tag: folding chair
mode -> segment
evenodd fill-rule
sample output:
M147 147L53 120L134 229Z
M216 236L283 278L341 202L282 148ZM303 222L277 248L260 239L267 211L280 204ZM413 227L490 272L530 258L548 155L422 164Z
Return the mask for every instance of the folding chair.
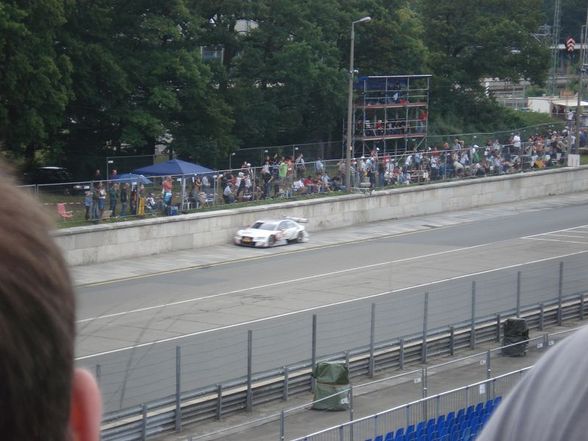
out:
M65 207L65 203L57 203L57 212L62 219L64 220L69 219L73 217L73 211L67 211Z

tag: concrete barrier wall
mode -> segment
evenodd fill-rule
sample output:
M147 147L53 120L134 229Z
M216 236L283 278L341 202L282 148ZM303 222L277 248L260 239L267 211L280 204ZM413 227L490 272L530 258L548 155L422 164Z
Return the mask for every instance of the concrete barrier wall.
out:
M216 211L107 224L83 226L55 231L54 237L63 250L70 265L82 265L230 243L233 233L241 227L253 223L256 219L289 216L309 218L308 231L311 232L350 226L370 222L445 212L483 206L588 190L588 165L579 168L551 170L539 172L441 183L379 191L371 195L353 194L334 197L249 207L225 209Z

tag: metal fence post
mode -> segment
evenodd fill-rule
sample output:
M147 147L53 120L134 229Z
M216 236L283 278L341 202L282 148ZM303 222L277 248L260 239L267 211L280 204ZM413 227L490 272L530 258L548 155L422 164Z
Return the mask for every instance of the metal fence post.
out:
M499 314L497 314L496 325L496 341L499 342L500 342L501 338L501 315Z
M353 421L354 419L354 409L353 390L352 386L350 383L348 391L349 397L348 396L349 406L349 421Z
M349 414L350 422L353 422L354 418L354 409L353 390L351 385L349 385L349 391L348 389L349 397ZM354 437L353 424L349 424L350 433L349 434L349 441L353 441Z
M558 326L561 326L562 322L562 307L563 285L563 274L564 264L562 260L559 265L559 270L558 293L558 301L557 322Z
M450 345L449 349L450 351L450 355L453 356L455 351L455 330L454 326L451 326L450 329Z
M491 377L491 370L492 372L491 365L491 350L488 350L486 356L486 363L487 379L490 379Z
M252 344L252 330L248 330L248 334L247 357L247 386L246 405L246 409L250 411L252 408L252 349L253 351Z
M422 370L422 380L421 378L422 386L422 397L423 399L427 398L428 394L428 372L427 367L423 367ZM423 401L422 405L423 405L422 411L423 419L424 421L428 420L427 409L427 401Z
M101 365L99 364L97 364L95 368L95 374L97 385L100 386L101 380L101 375L102 377L101 370Z
M285 412L282 408L280 416L280 440L283 441L284 441L285 437Z
M222 400L223 396L222 389L222 385L218 383L217 388L217 403L216 414L217 420L220 420L222 417L223 408L222 404L223 404Z
M583 292L580 296L580 307L579 316L580 320L583 320L584 318L584 294Z
M315 372L314 371L316 364L317 339L317 315L313 313L312 320L312 331L311 354L311 371ZM311 380L311 391L315 391L315 379L312 375Z
M350 351L346 351L345 354L345 366L348 371L350 370Z
M147 405L143 404L142 407L142 413L141 434L141 440L144 441L147 439Z
M371 314L370 337L370 342L369 349L370 353L369 355L368 376L373 379L375 368L374 349L375 343L375 328L376 308L376 304L372 302L371 307Z
M475 322L476 308L475 310L476 302L476 281L472 281L471 302L471 324L470 347L471 349L475 349L476 345L476 335Z
M175 407L176 405L175 416L175 428L176 432L180 432L182 424L181 396L181 346L176 346L176 400Z
M422 367L421 373L422 393L422 398L427 398L427 367Z
M399 367L402 371L404 368L404 339L400 339L400 345L399 352L400 350L399 359Z
M521 318L520 317L521 310L520 312L521 304L521 271L517 271L517 278L516 299L516 314L517 318Z
M428 345L427 346L428 323L428 315L429 293L425 291L424 300L424 309L423 322L422 345L422 350L421 355L422 363L427 363Z
M284 366L283 369L284 374L283 393L283 400L287 402L289 395L289 371L287 366Z
M544 305L542 302L540 305L540 309L539 326L539 330L541 330L541 332L544 328Z

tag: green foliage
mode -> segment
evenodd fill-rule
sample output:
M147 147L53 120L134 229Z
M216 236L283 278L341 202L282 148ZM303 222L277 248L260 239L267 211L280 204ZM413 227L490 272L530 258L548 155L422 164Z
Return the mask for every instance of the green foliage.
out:
M0 5L0 143L6 155L14 158L25 157L29 162L33 160L35 153L62 125L64 108L71 97L71 84L70 79L72 64L67 56L59 52L59 46L55 44L56 34L65 21L65 3L58 0L42 0L33 2L3 1Z
M106 156L152 154L156 144L165 143L172 154L212 166L222 166L230 152L242 147L340 139L346 107L351 22L369 14L373 21L356 26L355 66L361 76L432 73L431 127L442 133L501 129L528 118L504 110L484 95L482 78L527 79L538 86L544 81L549 63L547 50L531 35L539 25L549 21L550 11L542 9L543 0L482 0L475 3L465 0L173 0L100 1L40 0L34 2L0 1L0 149L15 160L59 162L87 178ZM565 1L562 7L562 28L575 27L580 21L568 13ZM217 48L223 56L215 61L201 59L202 47ZM578 11L583 9L582 0L569 0Z

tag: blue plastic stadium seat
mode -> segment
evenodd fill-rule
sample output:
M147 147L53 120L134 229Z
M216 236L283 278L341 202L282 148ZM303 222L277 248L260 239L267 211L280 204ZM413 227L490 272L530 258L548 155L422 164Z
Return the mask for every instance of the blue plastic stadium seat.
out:
M475 413L480 416L481 416L484 411L484 404L486 403L478 403L475 408Z
M446 416L447 415L443 414L439 416L436 421L436 425L438 425L445 422L446 420Z
M413 425L409 425L406 430L405 435L406 435L415 431L415 426Z
M426 422L422 421L416 425L415 433L416 431L417 435L419 435L423 432L424 432L426 426Z
M503 397L499 396L494 399L494 408L496 408L500 403L502 399L502 398Z
M487 400L484 407L486 415L487 414L491 414L494 408L494 401L490 399L491 400Z
M375 441L383 441L383 435L379 435L375 437L374 440Z
M394 433L395 432L391 431L387 433L386 434L384 440L385 441L394 441Z
M465 418L465 410L460 408L456 415L455 420L452 426L461 425Z

